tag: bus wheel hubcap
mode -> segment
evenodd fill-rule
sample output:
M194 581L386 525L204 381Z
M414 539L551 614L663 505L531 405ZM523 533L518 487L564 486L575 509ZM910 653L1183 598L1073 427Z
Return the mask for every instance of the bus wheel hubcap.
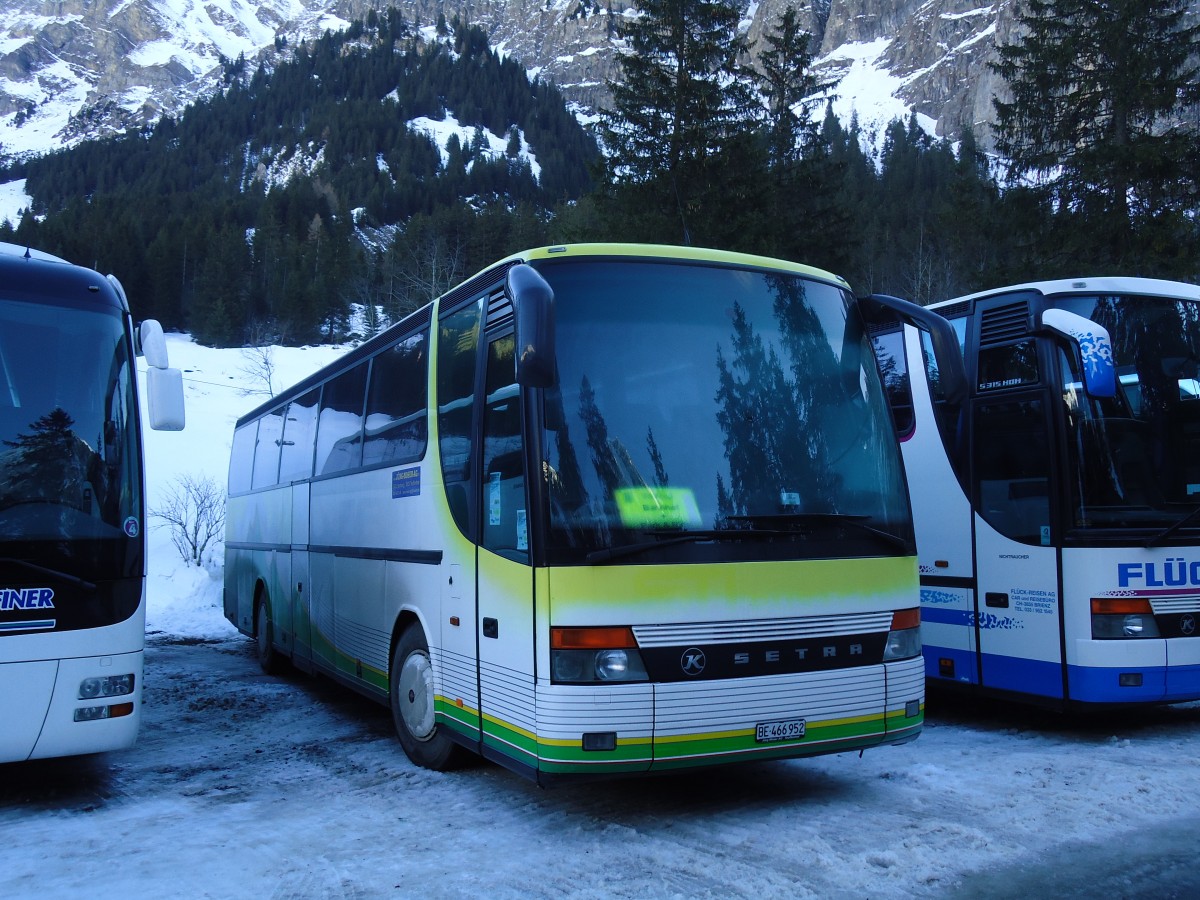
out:
M405 702L401 703L400 714L407 730L417 739L424 740L430 737L434 728L433 677L428 655L415 651L405 659L399 677L399 687L398 694Z

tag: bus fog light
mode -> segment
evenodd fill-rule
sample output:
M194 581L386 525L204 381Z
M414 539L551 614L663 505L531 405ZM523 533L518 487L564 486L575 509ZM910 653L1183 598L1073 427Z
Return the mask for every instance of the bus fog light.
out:
M133 693L135 676L131 673L117 676L90 677L83 680L80 684L78 692L78 699L84 700L127 695Z
M111 705L83 707L74 710L74 722L80 722L95 721L126 716L132 714L135 706L132 702Z
M582 736L582 741L581 745L583 750L592 752L603 751L612 751L616 749L617 737L615 732L601 732L597 733L584 733Z

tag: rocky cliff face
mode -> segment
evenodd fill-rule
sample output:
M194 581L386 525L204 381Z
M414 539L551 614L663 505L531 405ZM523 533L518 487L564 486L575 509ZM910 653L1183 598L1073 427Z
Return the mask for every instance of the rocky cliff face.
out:
M269 64L282 37L290 46L392 4L384 0L209 0L201 5L179 0L0 0L0 156L32 153L154 120L164 112L174 112L220 84L220 61L243 54L251 64ZM796 7L813 38L820 66L830 78L840 78L836 108L879 120L915 110L926 128L954 139L969 124L986 146L994 94L1003 88L989 68L997 43L1014 40L1014 0L744 0L747 35L757 41L789 4ZM618 77L616 20L636 10L631 0L399 0L405 19L431 27L441 14L484 26L497 49L522 61L530 71L558 85L583 117L592 113L607 100L606 80Z

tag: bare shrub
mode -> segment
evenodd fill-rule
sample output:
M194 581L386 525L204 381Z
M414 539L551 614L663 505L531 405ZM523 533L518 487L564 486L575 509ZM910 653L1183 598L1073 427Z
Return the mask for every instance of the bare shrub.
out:
M172 541L184 561L190 565L203 566L208 549L223 533L225 521L225 495L222 486L211 477L184 474L176 477L161 504L149 511L150 516L161 521L164 526L169 528Z

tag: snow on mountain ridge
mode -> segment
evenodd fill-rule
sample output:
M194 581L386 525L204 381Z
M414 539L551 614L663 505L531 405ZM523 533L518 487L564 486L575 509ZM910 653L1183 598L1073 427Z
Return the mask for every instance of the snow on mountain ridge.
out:
M0 0L0 160L32 155L150 123L221 87L221 61L244 54L251 67L272 62L279 37L291 47L395 4L408 22L426 25L457 15L484 28L497 51L520 60L529 72L554 83L585 122L608 100L606 81L619 75L614 17L637 14L632 0L364 0L125 0ZM1014 0L741 0L744 34L758 45L788 5L796 9L802 26L812 34L819 67L835 77L854 73L835 90L838 113L854 110L865 129L880 131L893 116L916 112L924 128L954 139L971 126L984 147L989 144L993 94L1004 87L988 64L996 58L996 45L1014 40Z
M237 0L133 0L38 2L31 0L3 0L4 21L0 35L0 159L31 155L154 122L163 113L173 113L220 86L220 61L244 55L254 65L269 57L281 35L293 46L390 4L382 0L269 0L253 4ZM457 13L485 28L496 46L557 86L585 117L606 99L606 80L618 76L611 15L629 15L635 6L623 0L604 6L593 0L407 0L399 5L408 21L426 23ZM745 0L744 27L754 40L788 3L796 5L811 31L846 45L880 40L891 23L919 13L970 19L994 8L953 0ZM822 47L822 52L836 60L839 46ZM890 106L902 115L911 103ZM926 111L929 122L941 118Z

